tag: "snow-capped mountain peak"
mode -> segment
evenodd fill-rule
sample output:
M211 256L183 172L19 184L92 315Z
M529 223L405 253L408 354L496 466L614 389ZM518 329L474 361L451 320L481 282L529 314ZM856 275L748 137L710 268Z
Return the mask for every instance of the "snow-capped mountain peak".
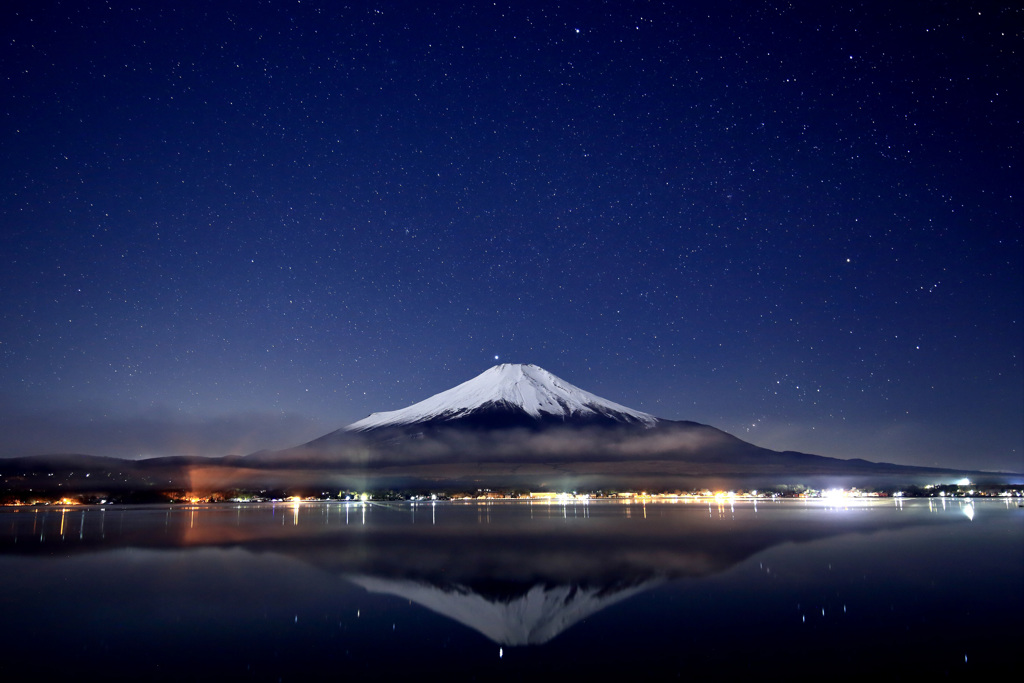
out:
M585 391L532 364L500 364L492 367L470 380L406 408L394 411L375 413L348 426L345 430L359 432L386 427L450 421L487 411L499 410L521 413L537 420L600 420L654 426L658 421L654 416L622 406Z

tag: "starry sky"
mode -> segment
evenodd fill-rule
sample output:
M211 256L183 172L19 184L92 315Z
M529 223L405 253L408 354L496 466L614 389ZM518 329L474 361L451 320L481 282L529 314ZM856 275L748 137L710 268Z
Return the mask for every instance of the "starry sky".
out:
M133 457L179 454L220 455L296 445L376 411L400 408L466 380L498 362L533 362L592 393L662 417L708 423L762 446L910 464L1024 471L1022 81L1023 9L1010 2L349 2L5 2L0 19L0 456L67 451Z

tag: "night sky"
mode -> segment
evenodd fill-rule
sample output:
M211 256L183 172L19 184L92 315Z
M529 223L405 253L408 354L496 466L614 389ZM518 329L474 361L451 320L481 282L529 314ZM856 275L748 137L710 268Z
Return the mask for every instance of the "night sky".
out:
M181 454L220 455L296 445L376 411L400 408L466 380L498 362L530 362L605 398L663 417L708 423L762 446L910 464L1024 470L1022 78L1024 11L1018 3L520 2L145 2L7 2L0 15L0 456L67 451L130 457Z

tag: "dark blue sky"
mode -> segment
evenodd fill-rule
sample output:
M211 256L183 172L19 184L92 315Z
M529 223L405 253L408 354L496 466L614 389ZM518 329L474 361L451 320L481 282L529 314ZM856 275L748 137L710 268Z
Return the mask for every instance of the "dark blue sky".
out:
M400 408L474 376L497 361L533 362L598 395L664 417L709 423L763 446L904 463L1024 470L1022 174L1022 11L1018 3L469 3L183 2L133 4L8 2L0 13L0 293L0 456L68 450L131 457L179 453L220 454L294 445L376 411Z

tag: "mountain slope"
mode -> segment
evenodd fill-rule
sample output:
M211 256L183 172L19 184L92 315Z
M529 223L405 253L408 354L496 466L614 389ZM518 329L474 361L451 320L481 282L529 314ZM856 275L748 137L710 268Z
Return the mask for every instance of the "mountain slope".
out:
M643 478L645 482L668 481L671 477L769 475L776 478L795 475L908 476L941 471L860 460L843 460L795 452L778 452L759 447L713 427L693 422L667 420L620 405L577 387L534 365L506 364L495 366L466 382L403 409L377 413L293 449L249 456L253 460L310 467L327 465L353 468L362 475L452 481L464 478L529 482L559 476L621 481Z

